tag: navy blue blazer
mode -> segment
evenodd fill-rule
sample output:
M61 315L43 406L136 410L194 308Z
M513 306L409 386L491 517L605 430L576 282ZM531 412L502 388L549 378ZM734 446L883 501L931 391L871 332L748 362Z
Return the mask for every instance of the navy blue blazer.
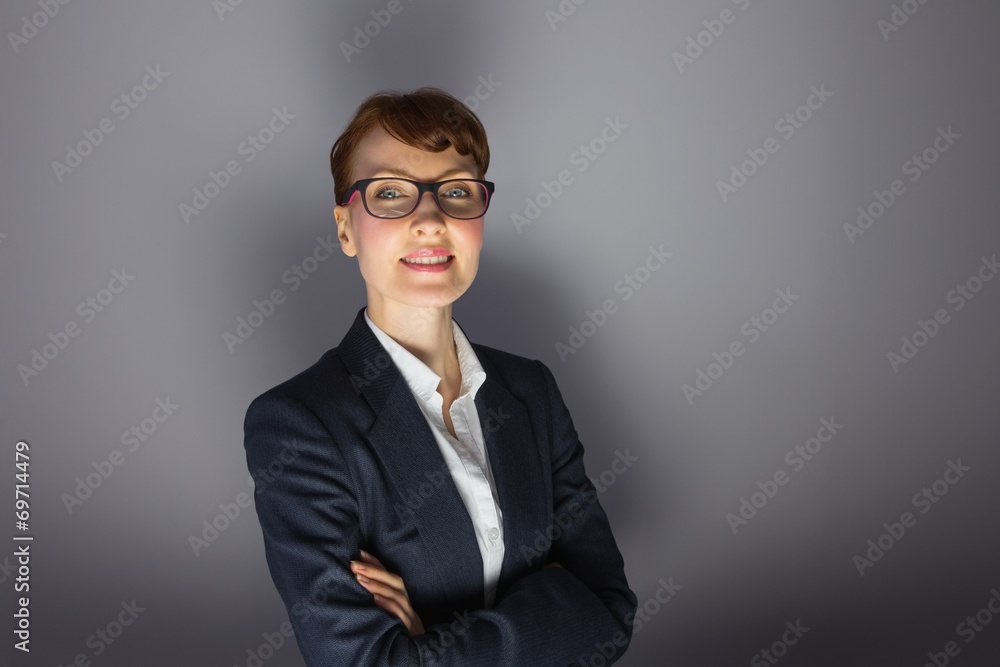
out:
M631 638L637 598L627 585L622 557L583 464L584 451L551 371L541 362L472 343L487 376L475 399L502 511L505 552L495 605L484 609L483 564L470 518L430 429L405 379L365 321L362 308L339 346L326 352L314 365L254 399L245 415L245 449L270 573L289 614L302 655L309 667L380 665L530 666L611 663L623 654ZM412 605L425 626L426 634L409 638L404 623L376 605L350 572L348 560L357 559L361 548L375 555L389 571L402 576ZM552 560L564 567L542 568Z

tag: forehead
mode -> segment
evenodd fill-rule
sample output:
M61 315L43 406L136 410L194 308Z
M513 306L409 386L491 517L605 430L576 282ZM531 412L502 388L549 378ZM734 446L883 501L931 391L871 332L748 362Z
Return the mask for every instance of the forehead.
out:
M414 176L419 180L433 181L443 174L452 174L459 170L466 172L468 176L476 177L476 166L471 154L463 157L451 146L442 152L430 152L405 144L389 134L384 128L378 127L368 133L358 144L354 161L355 168L354 179L369 178L385 172L397 172Z

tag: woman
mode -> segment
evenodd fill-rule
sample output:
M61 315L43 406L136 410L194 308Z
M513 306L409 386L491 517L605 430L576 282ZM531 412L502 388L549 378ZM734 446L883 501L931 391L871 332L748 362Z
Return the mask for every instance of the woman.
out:
M342 252L357 259L368 297L343 341L308 369L254 399L245 418L245 445L271 576L287 608L303 655L308 665L605 665L622 656L630 640L637 601L624 576L623 560L583 464L583 449L551 372L543 363L470 342L452 317L452 305L475 279L493 184L484 180L490 153L482 123L459 101L439 89L423 88L406 94L378 93L364 101L330 152L336 199L334 213Z

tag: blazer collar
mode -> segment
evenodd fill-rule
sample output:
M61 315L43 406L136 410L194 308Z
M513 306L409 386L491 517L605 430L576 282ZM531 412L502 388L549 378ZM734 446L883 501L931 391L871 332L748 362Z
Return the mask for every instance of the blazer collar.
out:
M412 390L426 402L431 400L439 385L442 378L421 360L383 331L371 320L366 309L363 309L363 318L383 347L388 353ZM451 326L461 373L460 395L471 393L473 400L485 377L485 372L467 338L456 322L452 318Z

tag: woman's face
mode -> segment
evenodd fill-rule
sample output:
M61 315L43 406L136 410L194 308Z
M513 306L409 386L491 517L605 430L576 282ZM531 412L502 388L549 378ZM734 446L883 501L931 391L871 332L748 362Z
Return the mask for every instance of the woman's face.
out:
M407 217L396 219L382 219L371 216L365 209L360 193L355 193L349 204L335 206L335 214L342 251L349 256L357 256L360 270L366 283L369 305L379 309L393 306L389 302L415 307L443 307L451 304L467 290L476 276L483 237L483 218L459 220L448 217L438 208L431 193L424 193L416 209ZM423 182L436 182L454 178L478 178L475 164L471 156L462 156L452 147L438 153L424 151L400 142L379 126L364 137L357 147L352 181L368 178L397 176ZM402 260L419 249L442 248L455 257L443 271L416 270Z

